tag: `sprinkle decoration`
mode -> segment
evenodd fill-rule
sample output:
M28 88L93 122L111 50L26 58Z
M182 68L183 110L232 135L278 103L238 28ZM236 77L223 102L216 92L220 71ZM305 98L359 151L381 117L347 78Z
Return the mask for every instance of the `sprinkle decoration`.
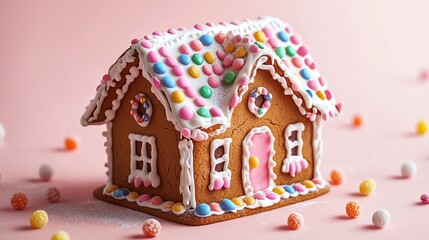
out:
M366 196L368 196L374 192L376 188L376 184L374 180L369 178L370 179L366 179L361 183L359 188L361 195Z
M141 93L135 96L133 100L130 101L131 106L131 110L130 113L138 124L142 127L146 127L149 123L152 114L153 108L152 110L152 105L149 99L145 94ZM162 82L163 85L166 84L164 78L163 78Z
M46 226L49 220L48 214L43 210L38 210L34 212L33 212L31 216L30 217L30 224L32 228L37 229L44 228L42 227Z
M21 210L25 209L28 203L28 199L26 195L23 193L20 192L13 194L10 201L11 202L11 206L16 210Z
M351 218L356 218L362 213L362 209L360 204L356 201L351 201L347 203L346 208L346 212L350 219Z

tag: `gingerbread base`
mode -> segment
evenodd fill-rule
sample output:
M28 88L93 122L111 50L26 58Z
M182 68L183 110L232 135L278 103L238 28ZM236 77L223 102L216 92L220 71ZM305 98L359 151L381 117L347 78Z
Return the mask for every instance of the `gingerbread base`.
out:
M255 214L265 211L271 210L296 203L300 202L320 196L329 192L330 188L328 184L325 187L316 191L309 193L305 195L299 196L293 198L283 199L279 202L271 206L267 207L261 207L254 209L245 209L238 211L234 213L231 212L220 215L214 215L207 217L198 217L193 214L186 212L183 214L178 216L171 212L164 212L158 209L154 209L140 206L133 202L130 202L126 200L119 200L107 195L103 194L103 190L105 186L101 186L93 191L93 195L98 199L107 202L112 203L116 205L125 207L131 209L149 214L157 217L182 224L195 226L211 224L214 223Z

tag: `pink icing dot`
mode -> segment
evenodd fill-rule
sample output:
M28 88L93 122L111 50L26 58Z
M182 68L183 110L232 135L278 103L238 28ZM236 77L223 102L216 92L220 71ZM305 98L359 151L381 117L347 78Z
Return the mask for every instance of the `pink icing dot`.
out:
M226 26L229 24L227 22L223 21L222 21L218 23L221 25Z
M173 67L177 65L177 61L176 59L172 57L168 57L166 60L166 64L171 67Z
M299 35L292 35L290 39L293 44L297 45L301 43L301 39Z
M218 77L214 76L210 76L208 79L208 83L210 87L215 88L219 87L220 83L220 81Z
M181 119L182 118L184 120L188 120L192 119L192 118L194 114L191 109L190 107L186 106L182 107L179 111L179 115Z
M223 63L223 64L226 68L227 67L231 66L234 60L234 56L233 56L230 54L229 54L224 58Z
M177 30L173 28L171 28L166 31L171 34L176 34L177 32Z
M258 192L254 194L253 197L258 200L265 200L266 198L266 194L262 192Z
M336 104L336 109L337 107L338 112L341 112L343 107L343 104L340 102Z
M304 62L309 68L311 66L313 62L308 58L305 58Z
M143 202L147 201L152 197L148 194L143 194L136 200L139 202Z
M218 190L222 188L224 184L223 179L216 179L214 183L214 190Z
M287 26L285 29L286 32L291 34L295 31L294 30L291 26Z
M210 27L212 27L216 25L212 22L207 22L206 25Z
M246 76L243 76L240 80L240 85L245 85L249 80L250 79Z
M209 205L211 210L215 212L222 212L222 208L221 210L220 204L216 203L210 203Z
M321 76L322 77L318 77L320 78L318 79L321 86L324 86L326 82L325 78Z
M331 100L332 98L332 92L331 94L330 90L327 89L326 91L325 89L325 93L327 100Z
M175 66L174 68L173 66L173 71L174 75L178 76L182 76L184 73L184 71L182 67L180 66Z
M241 40L241 36L239 35L235 35L233 39L234 44L235 43L239 43Z
M273 192L269 191L268 191L265 193L267 198L270 200L274 200L280 197L279 196L279 195Z
M278 47L279 46L278 42L276 38L270 38L268 41L269 45L274 49Z
M307 55L308 54L308 50L306 46L305 48L304 44L303 46L299 47L297 51L298 54L303 57Z
M303 159L302 161L301 159L300 165L301 163L301 167L303 170L308 168L308 162L307 161Z
M144 39L148 40L152 40L154 38L150 35L146 35L145 34Z
M128 180L129 185L130 184L133 183L135 178L132 178Z
M317 178L313 179L312 178L312 182L318 185L319 185L323 183L321 179Z
M141 186L142 182L143 181L139 178L135 178L134 182L134 186L137 188Z
M166 57L170 56L169 55L168 51L166 47L162 47L159 49L159 54L160 52L161 56Z
M285 67L290 68L290 65L286 59L285 57L283 60L282 58L282 62L287 66Z
M217 117L222 116L222 114L221 110L215 107L214 107L210 109L210 112L213 117Z
M317 81L313 80L311 80L307 82L308 87L313 90L316 91L319 87Z
M223 176L224 186L223 187L227 189L231 188L230 187L230 182L229 178L225 176L224 178Z
M264 108L266 109L270 107L271 103L268 101L264 101L263 105L263 109Z
M239 97L236 95L234 95L231 100L230 105L230 109L232 109L236 107L238 105L239 101Z
M322 117L322 118L325 122L326 120L327 122L328 116L327 114L323 114Z
M186 128L183 128L181 132L184 137L188 137L192 134L191 133L190 129Z
M298 162L293 162L290 164L294 164L296 167L296 172L299 173L302 171L301 164Z
M331 117L335 117L333 116L335 115L333 110L330 110L329 112L329 116Z
M190 43L190 47L195 51L200 51L202 49L203 45L201 41L199 40L194 40Z
M159 90L161 85L160 81L155 77L153 77L152 80L154 87Z
M103 74L102 81L107 82L111 80L111 76L109 74L105 74L104 76Z
M141 41L141 46L145 48L151 48L152 47L152 43L148 41L144 40Z
M143 184L146 188L147 187L151 185L151 181L149 179L145 179L143 182Z
M254 44L250 46L249 49L251 53L257 53L259 49L257 45Z
M155 31L151 34L157 36L162 36L163 34L163 33L159 31Z
M131 44L134 44L138 42L138 39L135 38L131 40Z
M212 68L208 65L204 65L202 68L203 72L208 76L212 75L213 73L213 72Z
M238 70L242 68L244 64L244 60L242 58L238 58L234 60L232 64L232 68L235 70Z
M163 200L160 196L156 196L154 197L150 200L150 203L153 205L160 205L163 201Z
M224 71L224 70L220 64L216 63L214 63L213 65L212 63L212 68L214 73L218 75L222 75Z
M302 62L300 58L296 57L295 57L293 58L292 59L292 63L295 67L300 68L302 67Z
M293 186L296 191L300 192L304 192L306 188L305 186L299 183L298 183Z
M153 63L157 62L159 61L159 57L157 53L154 51L150 51L147 56L149 61Z
M216 51L216 55L220 60L224 60L226 53L222 50L218 50Z
M177 80L177 85L183 89L187 88L188 86L187 80L184 78L182 77Z
M268 38L269 36L269 38L273 36L273 32L271 28L270 27L266 27L261 30L265 33L265 34Z
M292 84L291 88L292 86L292 90L297 91L299 90L299 86L296 84Z
M204 140L204 136L202 134L198 134L196 138L197 141L201 141Z
M183 54L189 54L191 50L188 45L184 44L179 47L179 51Z
M204 28L205 27L201 24L195 24L194 28L202 31Z
M250 40L250 38L246 36L246 37L243 38L242 42L244 43L248 43Z
M222 44L226 38L226 34L222 33L220 33L215 36L216 41L220 44Z
M231 20L231 24L235 25L239 25L241 23L237 20L233 20L232 22Z
M309 117L310 121L314 121L316 119L317 115L315 113L311 113Z
M206 101L204 99L200 98L196 98L194 101L194 104L198 106L198 107L202 107L206 105Z
M197 94L195 90L191 87L187 87L185 90L185 94L189 97L191 98L195 98Z

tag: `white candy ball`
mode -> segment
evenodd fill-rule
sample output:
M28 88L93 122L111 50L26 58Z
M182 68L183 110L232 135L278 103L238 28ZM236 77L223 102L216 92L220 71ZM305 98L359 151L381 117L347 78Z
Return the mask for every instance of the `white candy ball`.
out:
M402 164L401 170L402 176L406 178L410 178L417 174L417 165L412 161L408 161Z
M390 213L386 210L382 209L375 212L372 217L372 221L375 226L379 228L383 228L384 227L389 223L390 219Z
M39 171L39 175L42 181L48 181L52 178L53 174L53 169L50 165L44 164L40 167Z

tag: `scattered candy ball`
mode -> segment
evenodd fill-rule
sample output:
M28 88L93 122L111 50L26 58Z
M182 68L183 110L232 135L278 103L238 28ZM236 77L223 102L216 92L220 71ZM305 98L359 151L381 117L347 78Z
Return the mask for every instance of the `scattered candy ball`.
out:
M304 223L304 219L302 215L298 213L293 213L289 215L288 220L288 227L293 230L296 230L300 228Z
M51 240L70 240L70 238L67 232L63 231L57 231L51 238Z
M353 126L356 127L361 127L363 123L363 117L359 115L355 115L353 118Z
M11 198L11 204L14 209L18 210L22 210L26 207L28 203L28 199L26 195L23 193L20 192L13 194Z
M422 135L426 134L429 128L429 124L426 121L422 120L417 123L417 127L416 128L417 134Z
M161 226L160 222L154 219L147 219L143 224L143 234L147 237L154 237L159 234L161 230Z
M429 204L429 194L422 194L420 198L421 202L425 204Z
M57 202L60 198L60 193L58 189L54 187L51 187L45 191L45 198L48 202L52 203Z
M67 136L64 141L64 145L66 150L72 151L77 149L78 146L80 141L79 142L79 138L75 136Z
M42 228L47 224L49 219L48 215L45 211L41 210L36 210L38 211L33 212L30 218L30 224L32 228L38 229Z
M372 221L375 226L379 228L383 228L384 227L389 223L390 219L390 213L386 210L382 209L375 212L372 217Z
M53 175L53 168L49 165L47 164L43 164L39 169L39 177L44 181L50 181Z
M347 203L346 207L346 211L347 215L351 218L356 218L361 214L362 210L362 209L359 203L355 201L351 201Z
M337 170L332 170L331 175L331 181L333 185L338 185L342 184L343 180L344 180L343 175L343 173L341 171Z
M368 196L373 193L376 189L376 184L374 180L370 178L368 179L366 179L361 183L359 188L361 195L366 196Z
M427 68L425 68L421 70L420 73L419 78L423 81L429 80L429 69Z
M410 178L414 176L417 172L417 165L412 161L408 161L402 164L401 170L402 176L406 178Z

